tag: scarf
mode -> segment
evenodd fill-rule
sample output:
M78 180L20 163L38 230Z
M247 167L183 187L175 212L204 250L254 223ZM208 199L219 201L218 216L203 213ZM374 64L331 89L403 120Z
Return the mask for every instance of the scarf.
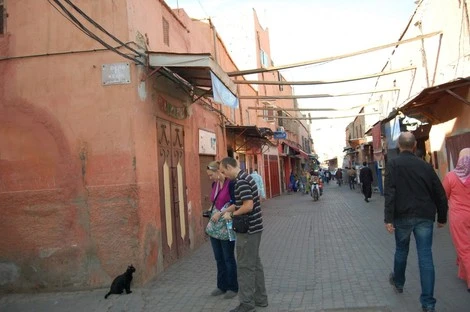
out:
M470 176L470 148L465 148L460 151L458 162L457 165L454 170L455 173L462 183L465 183L466 181Z

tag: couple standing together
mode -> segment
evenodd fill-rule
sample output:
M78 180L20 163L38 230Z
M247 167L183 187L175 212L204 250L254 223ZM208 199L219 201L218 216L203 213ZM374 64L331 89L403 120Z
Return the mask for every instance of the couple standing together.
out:
M263 267L259 255L259 249L263 227L263 222L257 184L253 178L245 172L241 170L236 160L228 156L219 162L213 161L207 167L207 173L210 179L214 181L212 185L211 200L213 204L213 210L209 224L228 221L234 216L249 215L249 225L247 233L236 233L236 241L230 240L228 236L218 236L209 234L217 266L217 288L210 294L214 296L224 295L227 299L235 297L238 293L240 304L229 312L254 312L256 306L264 307L268 306ZM236 246L237 262L234 255L235 245Z

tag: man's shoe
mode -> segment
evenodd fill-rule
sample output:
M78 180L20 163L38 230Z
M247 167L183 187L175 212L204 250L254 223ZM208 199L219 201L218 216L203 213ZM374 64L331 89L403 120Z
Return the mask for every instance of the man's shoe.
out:
M368 198L365 198L365 201L368 202L369 202Z
M218 296L226 293L226 291L222 291L221 289L217 288L211 292L211 296Z
M260 307L267 307L268 306L268 302L264 303L255 303L255 306Z
M241 304L235 308L229 311L232 312L254 312L256 311L255 308L251 308L243 304Z
M422 311L425 312L436 312L435 308L424 308L423 306Z
M224 298L225 299L230 299L235 297L239 293L229 290L225 293Z
M394 273L392 273L394 272L390 273L389 278L389 283L393 286L394 290L398 293L403 293L403 288L401 288L397 287L394 281Z

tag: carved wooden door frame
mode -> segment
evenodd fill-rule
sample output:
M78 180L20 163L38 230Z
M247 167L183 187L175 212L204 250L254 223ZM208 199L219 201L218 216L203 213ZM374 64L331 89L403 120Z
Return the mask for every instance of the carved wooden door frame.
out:
M163 119L157 118L157 147L160 205L160 212L162 228L162 247L164 268L180 258L189 250L188 215L186 200L185 160L184 147L184 127Z

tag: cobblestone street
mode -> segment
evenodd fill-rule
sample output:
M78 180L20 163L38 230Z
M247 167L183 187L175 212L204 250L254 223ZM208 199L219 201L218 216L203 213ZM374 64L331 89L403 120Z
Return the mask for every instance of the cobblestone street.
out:
M263 202L265 229L262 237L261 256L264 265L269 301L268 308L257 308L257 311L403 311L421 311L419 300L420 289L419 276L414 241L411 246L407 272L407 280L403 294L396 294L388 283L388 275L393 265L394 237L387 233L383 225L383 197L374 192L370 203L365 203L358 190L351 190L346 186L339 187L335 184L326 185L325 193L318 202L314 202L310 196L297 193L288 194ZM5 295L0 298L0 311L177 311L227 311L239 304L237 298L225 299L208 295L215 286L215 263L210 245L208 242L188 257L173 265L155 280L144 287L133 287L133 294L120 296L114 295L107 299L103 298L108 289L88 291L44 294L19 294ZM436 270L435 296L437 300L436 310L440 312L447 311L451 312L470 311L470 296L466 290L465 283L456 277L455 254L447 227L434 231L434 259Z

